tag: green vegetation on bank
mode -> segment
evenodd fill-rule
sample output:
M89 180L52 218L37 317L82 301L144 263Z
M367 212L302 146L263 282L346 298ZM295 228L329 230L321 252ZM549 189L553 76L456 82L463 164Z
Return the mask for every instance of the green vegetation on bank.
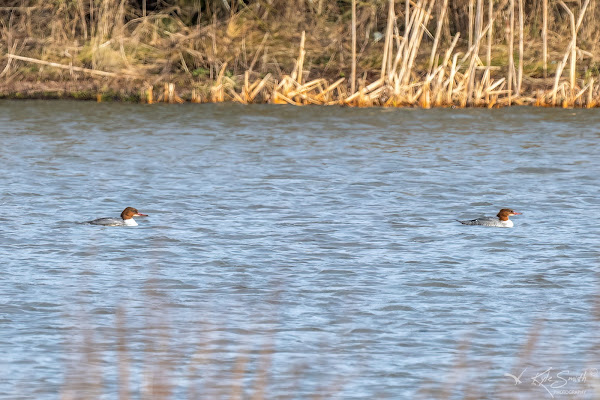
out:
M598 57L600 7L594 1L566 2L559 0L339 0L335 2L320 0L50 0L7 0L0 9L0 97L63 97L110 100L166 100L168 96L162 85L173 82L178 98L202 102L220 101L406 106L486 106L527 104L595 107L600 102L597 81L600 68Z

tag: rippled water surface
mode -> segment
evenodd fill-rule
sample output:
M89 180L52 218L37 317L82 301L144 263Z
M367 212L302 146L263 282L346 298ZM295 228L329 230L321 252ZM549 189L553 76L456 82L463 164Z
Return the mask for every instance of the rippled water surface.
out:
M494 398L504 393L550 399L551 381L538 385L531 377L551 367L550 376L587 374L587 379L564 386L592 399L600 345L597 307L599 262L600 114L599 110L545 110L529 108L494 110L433 110L214 105L150 106L57 101L0 102L0 369L0 396L7 399L116 398L130 392L133 398L237 398L239 393L282 399L438 397L476 393L475 397ZM462 226L454 220L493 215L504 206L520 211L513 229ZM150 216L137 219L139 227L104 227L80 224L90 219L117 215L128 205ZM518 376L526 367L519 384L505 373Z

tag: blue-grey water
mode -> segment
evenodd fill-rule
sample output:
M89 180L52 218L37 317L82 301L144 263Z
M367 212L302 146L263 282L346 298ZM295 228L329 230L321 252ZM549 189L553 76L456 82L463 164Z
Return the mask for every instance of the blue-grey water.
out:
M405 398L596 398L600 363L600 314L598 306L600 179L600 111L515 108L496 110L435 110L215 105L150 106L59 101L1 101L0 116L0 399L134 398L398 399ZM464 226L454 220L495 214L505 206L520 212L512 229ZM90 219L118 215L128 205L150 216L137 218L138 227L105 227L81 224Z

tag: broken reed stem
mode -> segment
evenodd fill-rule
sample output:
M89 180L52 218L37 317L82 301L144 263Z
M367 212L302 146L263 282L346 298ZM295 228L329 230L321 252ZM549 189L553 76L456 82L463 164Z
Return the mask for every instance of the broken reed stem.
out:
M58 63L45 61L33 58L20 56L13 54L7 54L6 56L10 59L15 59L23 61L30 62L38 64L50 66L63 69L87 73L95 75L105 76L110 77L129 77L134 78L138 76L125 73L121 74L91 69L69 65L60 64Z
M300 85L302 84L303 74L303 68L305 53L305 31L302 31L301 41L300 46L300 54L298 62L298 69L297 67L298 76L297 80Z

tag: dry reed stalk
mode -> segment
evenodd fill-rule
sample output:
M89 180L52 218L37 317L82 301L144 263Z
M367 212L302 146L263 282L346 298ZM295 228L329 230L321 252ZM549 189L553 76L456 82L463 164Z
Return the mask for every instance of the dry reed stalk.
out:
M15 40L12 44L12 45L11 49L7 55L8 57L7 63L5 67L1 73L0 72L0 77L1 77L7 74L10 70L12 62L14 58L9 56L11 55L9 54L14 54L17 48L18 40Z
M533 104L537 107L542 107L544 104L544 98L543 91L539 90L537 91L536 92L536 97L535 104Z
M383 85L385 81L384 78L381 78L366 87L361 89L357 92L344 99L343 103L350 105L353 101L378 88Z
M556 69L555 76L555 80L553 89L551 92L551 102L552 106L556 106L558 88L559 86L560 80L564 66L566 62L566 60L562 61L559 61L559 62Z
M523 64L524 42L524 31L523 0L518 0L519 16L519 65L517 75L517 82L516 95L518 96L520 95L523 76Z
M583 105L581 102L582 95L589 89L590 85L589 84L585 86L575 95L572 103L574 104L579 101L579 105Z
M498 92L493 90L499 87L502 89L505 84L505 78L502 78L497 81L493 83L493 80L489 80L489 85L484 89L483 93L485 97L485 103L488 108L492 108L496 104L498 96ZM494 96L491 95L494 94Z
M569 14L571 25L572 42L571 46L570 65L570 92L572 97L576 84L576 61L577 39L577 32L575 24L574 14L570 11ZM566 4L565 6L563 1L559 2L566 8ZM575 101L571 101L572 105Z
M483 37L484 37L491 25L492 24L488 24L484 30L478 33L477 37L474 44L467 52L458 64L457 71L466 60L470 60L469 65L465 73L462 77L462 80L465 81L463 87L464 92L464 96L468 98L471 96L473 84L473 80L475 75L475 70L478 64L482 64L477 54L479 50L480 44Z
M238 102L242 104L248 104L247 100L241 96L230 87L226 87L227 91L229 92L232 97L234 102Z
M302 31L301 40L300 45L299 56L297 60L295 68L291 75L292 80L297 81L301 86L302 82L303 72L303 67L305 52L304 46L305 44L305 31Z
M162 96L157 100L158 102L162 101L171 104L178 103L182 103L185 101L179 97L176 93L175 91L175 87L174 83L165 83L164 86L164 91Z
M388 50L387 65L386 70L388 74L388 78L391 78L391 74L393 62L393 58L392 58L394 47L394 41L399 42L399 38L400 34L396 22L396 16L394 11L393 15L393 20L391 37L388 46Z
M513 52L514 50L514 0L510 0L509 22L509 26L507 30L509 46L508 55L509 66L508 67L508 105L511 105L512 101L512 85L514 66Z
M165 84L166 90L167 88L168 98L168 103L171 104L175 103L175 90L173 82L168 84Z
M275 86L275 90L281 91L282 89L289 93L289 87L294 85L290 82L295 82L290 76L286 75L284 75L279 83Z
M307 83L304 85L299 86L294 90L288 93L287 94L288 97L293 98L297 96L305 96L305 99L308 99L307 94L309 92L313 90L323 83L327 83L324 79L320 78Z
M273 104L288 104L300 106L302 104L295 101L280 93L274 90L272 100L273 98Z
M415 20L416 29L413 30L407 50L409 55L406 64L406 69L403 61L403 71L402 83L406 86L411 76L412 70L425 29L423 21L429 20L435 0L431 0L427 9L427 10L424 9L425 1L419 1L420 6Z
M585 1L581 8L577 22L575 23L574 15L562 0L558 0L558 2L565 10L569 14L571 25L571 29L572 39L569 44L561 62L558 64L561 66L560 71L557 66L555 85L553 91L553 97L556 97L558 82L569 57L571 57L570 74L571 91L575 90L576 70L576 51L577 33L580 28L586 11L589 4L590 0L585 0Z
M448 4L448 0L443 0L442 8L440 14L437 25L436 30L434 41L432 47L429 64L429 68L428 69L431 74L434 63L434 57L436 54L439 41L441 34L443 24Z
M245 85L244 90L244 94L249 97L256 87L260 84L261 80L262 79L257 79L257 80L250 84L249 81L249 76L247 82Z
M275 104L285 104L289 102L284 98L278 96L283 96L287 98L287 94L297 86L299 85L294 79L287 75L285 75L282 79L280 83L276 85L274 89L272 98Z
M411 76L413 63L416 57L425 28L423 21L428 20L435 0L431 2L427 12L425 9L426 1L420 1L417 5L417 10L414 20L412 21L411 34L408 40L407 46L405 46L405 53L406 63L403 63L403 71L402 69L403 77L402 82L404 85L408 84L408 80Z
M405 38L408 34L408 32L407 30L409 25L410 17L410 4L411 0L406 0L405 3Z
M392 36L393 24L395 19L394 8L394 0L389 0L387 25L385 37L383 58L381 68L381 74L380 78L383 79L385 78L386 70L388 63L388 58L391 57L390 52L390 47Z
M165 83L163 87L163 93L157 98L157 102L167 102L168 100L168 83Z
M368 94L363 97L369 106L374 106L372 105L378 104L378 102L381 98L383 93L386 89L386 87L382 86L372 92Z
M246 102L248 101L249 94L251 90L250 91L249 76L249 72L247 69L244 74L244 84L242 88L242 95Z
M490 28L488 32L487 39L486 63L489 69L491 66L491 49L492 45L493 25L494 18L493 15L493 0L488 0L488 23L490 24ZM490 100L489 95L486 94L486 98L485 100L488 104ZM485 83L489 85L490 81Z
M471 48L473 44L473 31L474 23L473 18L474 0L469 0L468 7L468 47Z
M329 86L327 88L317 95L316 99L318 100L327 101L327 95L339 86L341 83L345 81L345 78L340 78L340 79L336 81L336 82Z
M254 66L258 59L258 57L263 48L269 35L268 31L263 37L263 38L256 52L250 65L248 69L250 71L252 71Z
M493 6L493 0L488 0L488 23L490 24L490 28L488 32L487 39L486 63L488 67L491 67L491 49L492 45L493 27L493 23L494 19L493 14L494 7Z
M483 0L477 0L475 23L475 35L476 33L475 43L472 44L472 50L471 61L468 70L466 74L468 77L468 81L465 87L466 91L465 96L468 102L470 102L474 93L475 79L475 67L477 62L481 39L483 38L482 32L483 12Z
M122 77L139 78L139 76L126 73L122 73L120 74L116 73L85 68L45 61L28 57L19 56L14 54L9 54L5 55L10 59L14 59L58 68L75 71L89 73L89 74L105 76L110 77Z
M419 105L424 109L429 109L431 106L431 102L429 85L427 82L422 88L422 93L419 99Z
M271 77L271 74L269 73L261 80L251 92L250 95L250 101L254 101L256 97L265 86Z
M432 75L434 76L438 75L437 85L436 85L439 90L439 96L441 99L441 90L443 85L443 81L445 70L447 66L453 51L460 37L460 31L454 37L450 46L447 50L445 54L444 59Z
M467 106L467 102L468 100L466 91L463 89L458 92L459 107L461 108L465 108Z
M411 89L415 86L419 87L415 93L409 93L409 104L413 105L416 103L420 104L423 93L427 90L429 90L427 87L430 81L426 81L422 83L420 82L413 84L415 85L411 85Z
M502 77L504 78L501 78L497 81L496 82L491 84L490 86L485 89L488 93L492 93L498 86L506 84L505 83L506 78Z
M590 108L594 107L593 100L594 79L595 78L592 78L594 77L590 78L590 82L589 87L587 100L586 104L586 108Z
M289 98L286 94L290 92L295 85L297 85L297 82L289 76L285 75L279 83L274 87L271 98L271 102L274 104L288 104L299 105L301 104Z
M211 102L224 102L224 88L222 83L225 72L227 65L226 61L222 66L216 81L210 89L211 98Z
M548 53L547 49L548 45L547 41L548 37L548 30L547 32L548 24L548 0L543 0L542 31L542 42L543 49L542 47L543 69L543 74L544 78L547 78L547 67Z
M405 34L402 39L398 46L396 56L393 64L392 71L390 71L390 75L394 75L398 78L394 78L395 83L394 92L395 96L399 94L402 77L405 69L408 56L407 46L406 46L410 36L411 30L414 25L417 13L413 13L409 20L408 17L409 13L409 6L410 2L408 0L405 7L407 7L406 14L406 19L407 23L405 27ZM397 74L396 71L401 60L402 60L402 65L400 70ZM421 3L419 1L419 6Z
M418 100L422 93L423 89L423 85L419 82L420 83L414 83L409 85L405 87L405 104L412 106L416 105L415 104ZM418 86L420 88L415 92L414 93L414 89Z
M454 54L450 73L448 81L448 86L446 98L446 104L449 105L453 104L453 100L452 98L454 82L457 70L456 69L459 53L455 53L457 54Z
M197 90L198 89L194 89L196 88L192 89L191 102L194 103L201 103L201 97Z
M216 58L217 51L216 38L217 34L216 21L216 14L213 14L212 33L211 37L212 41L212 51L211 55L212 61L210 71L210 78L213 79L213 69L215 74L218 69L217 64L217 56Z
M476 87L473 100L473 104L476 106L480 106L482 101L483 94L485 90L485 87L486 83L489 79L490 73L490 69L486 67L484 74L482 78L476 86Z
M356 0L352 0L352 20L351 24L352 36L351 41L352 39L352 57L351 78L351 90L352 94L355 90L356 82Z
M153 104L154 100L153 99L153 86L148 86L147 91L147 103L149 104Z

